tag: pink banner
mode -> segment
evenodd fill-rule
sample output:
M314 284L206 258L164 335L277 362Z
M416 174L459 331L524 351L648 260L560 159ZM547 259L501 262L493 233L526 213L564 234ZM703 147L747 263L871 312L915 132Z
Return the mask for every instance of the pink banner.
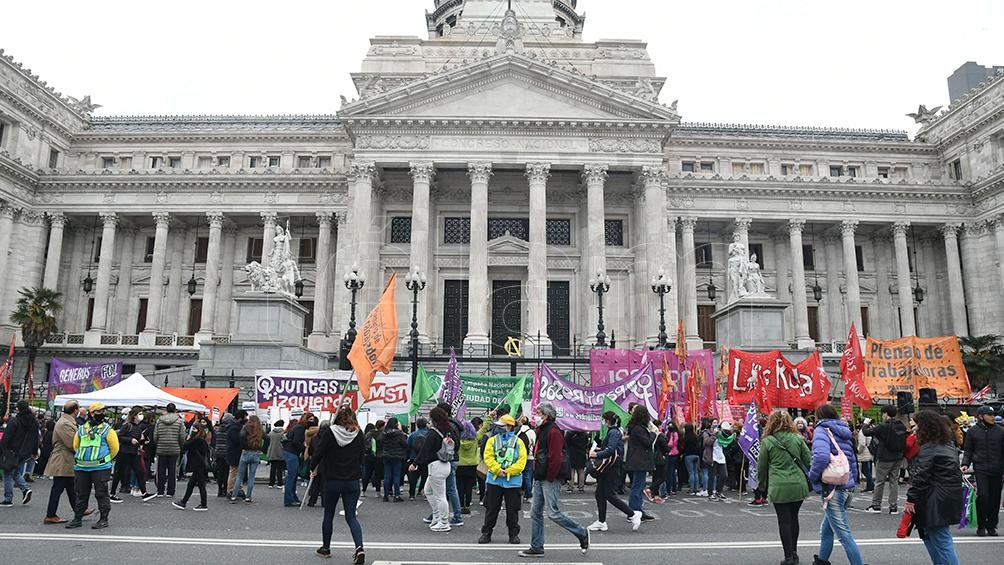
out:
M687 380L695 363L701 363L705 370L706 379L702 386L698 406L703 407L708 398L714 391L713 380L716 374L711 350L704 349L688 351L686 369L681 370L679 359L673 350L643 350L593 349L590 353L590 378L592 387L600 387L623 381L641 368L647 354L647 360L651 362L657 382L661 380L663 371L663 356L668 366L672 385L670 396L670 403L675 414L685 411L686 400ZM710 404L716 408L718 404Z

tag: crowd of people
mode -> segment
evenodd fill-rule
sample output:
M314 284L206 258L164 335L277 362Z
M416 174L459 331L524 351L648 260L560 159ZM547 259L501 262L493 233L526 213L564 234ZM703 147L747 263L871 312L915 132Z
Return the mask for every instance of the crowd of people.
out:
M484 508L478 544L490 544L503 510L508 544L520 545L522 505L530 506L530 544L518 554L530 558L544 555L544 516L576 538L583 553L589 550L591 532L605 532L615 527L607 518L610 505L624 515L627 527L634 531L655 518L646 507L680 495L732 502L727 493L747 493L748 464L731 423L705 418L698 425L656 421L643 406L630 406L626 423L615 412L604 412L602 434L560 430L554 406L544 402L518 420L505 407L468 419L455 418L448 403L439 404L406 431L395 417L361 427L352 409L343 406L328 422L308 411L288 422L263 423L243 410L226 413L215 427L203 416L187 420L170 404L160 414L136 407L113 419L99 402L84 409L70 401L55 421L34 413L26 402L19 402L0 439L0 467L4 475L3 507L13 506L14 487L22 491L21 505L31 503L33 474L53 478L44 523L80 528L84 516L99 512L92 529L108 528L111 507L131 495L145 502L160 497L171 498L173 507L186 511L196 488L200 498L193 511L208 510L207 489L211 474L217 485L217 496L232 504L253 504L257 469L263 460L269 465L267 488L282 489L286 507L323 506L321 557L329 557L334 519L339 503L354 544L353 563L365 563L363 533L356 510L370 490L385 502L399 503L424 497L430 506L424 521L434 534L462 526L475 501ZM814 565L828 565L836 538L852 565L864 563L846 516L854 491L872 495L865 512L880 513L888 490L888 513L898 514L898 487L907 484L905 511L919 532L934 563L958 564L949 527L961 517L963 473L972 474L977 491L978 536L996 536L1004 465L1004 430L991 407L980 407L974 425L962 425L928 409L907 418L890 405L882 408L881 423L865 419L854 425L843 421L829 404L820 406L809 418L794 418L786 411L776 411L759 421L758 483L751 494L750 506L774 505L785 565L798 564L799 512L809 496L819 498L824 510ZM596 521L584 526L560 511L561 493L584 493L588 476L595 480ZM65 493L74 517L61 519L57 508ZM177 497L178 479L188 480L183 496ZM98 508L89 507L92 490Z

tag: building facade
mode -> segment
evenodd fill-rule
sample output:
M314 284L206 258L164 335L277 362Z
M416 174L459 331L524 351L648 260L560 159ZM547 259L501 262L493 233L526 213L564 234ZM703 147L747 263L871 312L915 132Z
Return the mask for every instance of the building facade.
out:
M673 280L664 315L671 334L682 319L689 347L716 346L712 313L725 302L727 244L741 239L757 257L770 292L788 303L785 333L793 348L833 350L845 340L851 322L873 337L1004 334L1004 75L993 76L939 113L918 112L919 130L912 140L906 132L689 123L658 98L664 84L642 41L584 41L584 19L573 0L521 0L507 12L504 1L438 0L426 15L429 37L375 36L354 80L359 94L330 116L93 116L90 100L65 97L8 56L0 57L0 305L5 340L17 330L6 320L21 287L43 285L63 292L65 308L43 356L125 358L129 366L145 372L195 364L202 341L228 342L234 325L233 297L250 289L244 265L267 255L277 226L288 228L297 242L305 291L304 347L334 356L349 322L349 296L342 277L355 268L367 281L358 297L360 317L375 303L389 274L417 267L429 278L418 307L420 341L433 351L498 352L508 337L520 337L546 355L565 355L595 341L598 312L589 282L599 272L610 279L603 320L619 347L653 344L659 329L659 300L650 287L661 271ZM403 350L411 320L410 293L398 285Z

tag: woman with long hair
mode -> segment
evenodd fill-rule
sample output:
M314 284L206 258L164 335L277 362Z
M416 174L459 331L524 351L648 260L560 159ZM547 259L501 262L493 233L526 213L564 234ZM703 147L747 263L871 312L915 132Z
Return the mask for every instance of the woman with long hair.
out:
M355 414L349 406L343 406L336 413L333 424L326 430L321 430L309 461L310 475L315 481L322 475L324 484L322 531L322 546L315 551L319 557L329 558L334 517L341 499L347 525L355 547L353 561L354 565L362 565L365 561L362 529L356 515L357 504L360 493L361 468L366 448Z
M852 440L853 435L847 424L839 419L835 409L829 404L822 404L815 411L817 421L814 431L812 443L812 462L809 474L814 492L822 495L824 514L820 529L820 545L819 552L814 561L815 565L827 565L833 549L834 536L839 540L851 565L863 565L861 554L850 529L846 509L850 497L849 493L855 486L858 480L857 465ZM837 453L838 447L847 458L850 474L846 483L842 485L827 484L822 482L823 472L830 463L831 456Z
M612 411L607 411L601 416L608 430L598 450L593 448L588 457L594 460L597 468L607 462L603 472L597 478L595 497L598 513L598 519L587 528L591 531L607 531L608 527L606 522L608 502L632 520L632 528L636 531L641 525L642 511L635 512L621 499L616 495L616 484L624 458L624 443L620 427L621 423L619 416Z
M287 440L283 446L283 455L286 465L286 477L284 485L284 507L290 507L298 506L300 502L297 492L297 481L301 457L305 449L305 436L307 424L314 415L307 411L297 420L291 420L286 432Z
M689 488L688 493L691 496L697 496L699 491L702 487L701 474L701 461L702 443L692 423L685 423L682 439L682 451L685 467L687 471Z
M450 461L439 460L438 453L443 445L445 438L449 438L452 431L449 414L444 409L437 406L430 411L431 428L427 435L421 451L409 470L414 472L422 465L428 465L428 475L424 491L433 514L429 530L436 532L443 532L450 531L451 527L449 523L450 516L446 490L446 481L451 471Z
M914 461L913 479L907 494L906 512L913 515L913 521L934 564L939 565L958 565L959 561L955 551L950 526L958 520L962 513L963 492L962 487L962 477L954 435L948 420L931 410L923 410L915 416L919 449Z
M758 481L767 484L767 495L775 509L784 555L783 565L794 565L798 563L797 546L799 534L798 513L803 502L809 493L806 470L811 464L812 456L802 435L798 432L790 415L785 411L776 411L769 416L760 443L760 451L758 459Z
M657 431L652 423L650 414L645 406L639 405L634 407L627 428L627 451L624 468L630 475L631 481L631 487L628 504L632 511L644 514L643 508L644 498L643 494L646 486L646 480L649 473L655 470L653 451Z
M404 461L407 459L408 444L407 437L401 429L399 420L392 418L386 424L382 439L384 472L383 476L384 494L383 501L387 503L392 495L394 502L403 502L400 493L401 480Z
M209 469L209 446L206 440L209 428L201 423L195 423L192 432L182 448L188 457L188 468L191 473L184 497L179 501L172 502L173 507L184 510L196 487L199 489L200 499L200 504L193 509L197 511L207 511L207 496L206 487Z
M264 441L264 434L260 419L255 415L251 415L239 434L239 439L241 446L241 452L235 484L229 501L234 505L238 500L237 496L240 491L244 477L248 477L245 503L249 504L253 502L252 496L256 471L260 461L260 456Z

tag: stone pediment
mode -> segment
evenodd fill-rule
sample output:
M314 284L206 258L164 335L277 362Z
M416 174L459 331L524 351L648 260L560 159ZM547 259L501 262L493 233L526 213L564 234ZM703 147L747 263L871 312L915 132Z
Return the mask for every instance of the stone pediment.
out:
M614 89L590 77L525 55L510 53L486 58L411 82L372 98L350 103L342 107L339 117L350 122L353 118L390 117L427 118L523 119L598 120L679 122L679 116L673 109Z
M513 236L507 232L506 234L492 240L488 241L488 250L489 254L529 254L529 243Z

